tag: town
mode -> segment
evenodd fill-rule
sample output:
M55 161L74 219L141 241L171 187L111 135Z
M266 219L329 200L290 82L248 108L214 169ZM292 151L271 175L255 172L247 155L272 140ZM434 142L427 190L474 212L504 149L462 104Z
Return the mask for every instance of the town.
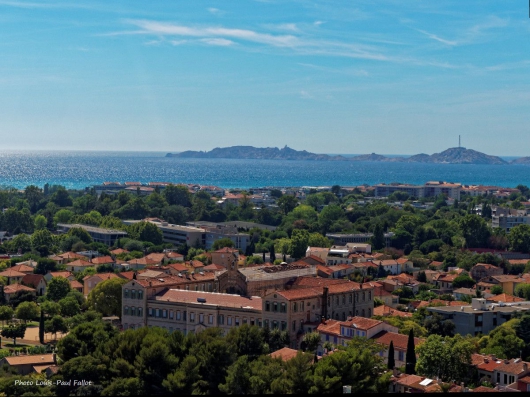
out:
M0 322L0 391L8 395L165 395L169 393L189 394L394 393L530 391L530 188L520 185L512 188L463 185L457 182L429 181L422 185L391 183L372 186L265 187L248 189L224 189L220 187L160 182L106 182L77 192L58 185L0 190Z

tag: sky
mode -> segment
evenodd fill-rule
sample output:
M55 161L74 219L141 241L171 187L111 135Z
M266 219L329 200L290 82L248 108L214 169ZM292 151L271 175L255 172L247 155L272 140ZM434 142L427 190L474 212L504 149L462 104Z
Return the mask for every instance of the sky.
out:
M0 138L5 149L162 151L206 150L236 145L291 148L319 153L432 154L458 145L459 134L464 147L495 155L530 156L530 34L529 4L528 0L454 0L434 1L404 0L305 1L301 0L141 1L0 0Z

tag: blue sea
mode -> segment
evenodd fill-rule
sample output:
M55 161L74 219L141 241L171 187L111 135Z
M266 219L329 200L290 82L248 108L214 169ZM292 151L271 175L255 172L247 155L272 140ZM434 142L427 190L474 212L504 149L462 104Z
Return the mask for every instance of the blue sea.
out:
M215 185L227 188L245 188L271 186L328 186L336 184L343 186L397 182L419 184L434 180L446 181L467 184L495 185L505 187L514 187L519 184L530 185L530 167L523 165L469 165L371 162L341 162L211 159L191 159L165 158L166 153L156 152L23 151L5 151L0 153L0 186L20 188L33 184L42 187L45 183L62 185L68 188L81 189L107 181L116 181L191 183Z

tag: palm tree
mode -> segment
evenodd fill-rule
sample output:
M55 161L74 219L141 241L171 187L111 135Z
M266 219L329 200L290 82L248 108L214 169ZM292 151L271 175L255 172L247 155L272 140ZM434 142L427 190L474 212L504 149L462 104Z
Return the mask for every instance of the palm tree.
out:
M307 351L313 352L315 356L315 361L316 359L317 351L318 347L321 343L321 338L319 333L317 332L312 332L304 335L303 342L305 345Z

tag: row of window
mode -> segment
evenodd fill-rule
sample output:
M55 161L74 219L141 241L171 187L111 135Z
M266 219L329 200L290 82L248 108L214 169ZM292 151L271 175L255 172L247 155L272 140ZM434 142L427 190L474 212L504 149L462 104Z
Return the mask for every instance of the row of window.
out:
M143 315L143 308L141 307L135 308L137 307L131 307L125 306L124 309L124 315L128 315L142 317Z
M168 318L171 320L175 319L177 321L187 321L187 311L178 311L154 308L148 308L148 317L161 318ZM262 320L258 319L250 318L250 322L247 317L231 316L226 316L226 324L230 326L234 325L239 326L242 324L246 324L262 326ZM208 314L206 315L202 313L189 312L189 322L192 323L197 322L201 324L205 324L214 325L214 314ZM221 314L217 316L217 325L225 325L225 315Z
M123 296L124 298L137 299L143 299L143 290L137 290L133 289L129 290L130 289L126 288L123 291Z
M362 294L358 293L355 294L355 301L358 302L360 301L359 298L362 297L362 302L366 301L366 292L362 292ZM353 304L353 300L354 298L353 294L349 294L348 297L348 303ZM340 303L339 295L335 295L335 305L339 305ZM342 305L346 305L346 294L342 294ZM328 303L327 301L328 306L331 306L332 301L332 297L328 297ZM372 291L368 291L368 300L372 300L371 292Z

